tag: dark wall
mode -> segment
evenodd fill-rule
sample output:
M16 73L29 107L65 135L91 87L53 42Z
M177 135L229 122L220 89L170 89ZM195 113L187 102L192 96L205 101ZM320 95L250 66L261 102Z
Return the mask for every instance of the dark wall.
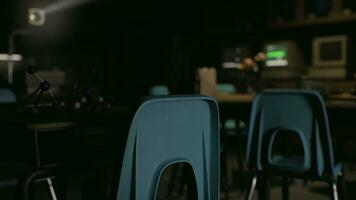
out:
M10 1L5 1L1 3L0 10L0 25L1 23L0 32L0 52L6 52L7 48L7 36L9 35L9 31L11 28L12 22L12 18L11 16L12 12L11 13L12 6L12 2Z
M7 4L12 8L6 30L0 30L0 41L5 41L8 34L8 28L15 27L24 27L29 30L29 35L20 37L16 40L17 51L22 53L26 58L26 63L35 64L41 68L62 68L72 75L71 84L85 87L92 79L94 85L106 95L114 95L125 101L130 101L147 94L148 87L155 84L168 84L173 93L193 93L194 84L195 68L201 66L217 66L219 57L219 46L225 39L226 34L230 42L237 39L240 33L248 34L260 28L264 21L256 16L256 10L261 15L265 14L250 1L241 2L229 0L219 1L190 1L186 0L170 2L161 0L149 1L140 0L132 1L98 0L84 5L47 15L46 25L42 27L30 27L26 25L26 7L43 6L56 1L28 1L26 4L8 0ZM219 35L222 30L223 35Z

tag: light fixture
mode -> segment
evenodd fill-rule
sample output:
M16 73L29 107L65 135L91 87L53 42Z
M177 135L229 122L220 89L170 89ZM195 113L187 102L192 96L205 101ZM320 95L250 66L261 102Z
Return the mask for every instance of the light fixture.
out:
M45 10L38 8L29 8L28 13L28 20L29 24L36 26L41 26L45 24L46 17Z
M0 61L22 61L22 55L18 54L12 54L12 55L0 53Z

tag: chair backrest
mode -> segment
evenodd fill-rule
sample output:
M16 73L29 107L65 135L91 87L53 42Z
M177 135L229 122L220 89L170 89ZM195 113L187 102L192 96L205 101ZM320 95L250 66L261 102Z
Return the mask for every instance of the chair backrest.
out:
M219 120L217 104L212 98L200 96L168 96L166 97L152 98L145 100L138 109L134 117L129 133L122 166L119 187L117 197L118 200L128 200L132 199L147 200L155 199L160 178L164 170L170 165L181 162L187 163L192 167L196 180L198 200L219 200L219 135L218 124Z
M272 163L271 158L272 147L276 136L284 131L288 131L294 134L299 140L303 148L304 157L301 165L303 173L310 173L316 177L320 177L326 173L333 175L334 160L327 115L324 102L319 93L314 91L288 90L270 90L259 93L254 99L251 114L248 139L247 152L247 163L250 168L254 168L258 171L265 170Z
M0 88L0 103L16 103L16 96L13 91L9 90L11 89L4 88Z
M170 93L168 87L165 85L158 85L151 87L149 90L149 94L152 95L169 95Z
M234 85L232 84L226 84L220 83L216 85L217 93L224 93L229 94L236 93L236 89Z

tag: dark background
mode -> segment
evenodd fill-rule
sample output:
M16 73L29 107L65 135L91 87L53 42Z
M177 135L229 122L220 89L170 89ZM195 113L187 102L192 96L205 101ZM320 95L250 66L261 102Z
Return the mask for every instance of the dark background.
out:
M101 97L115 97L119 104L133 108L132 104L136 105L139 98L148 94L148 87L159 84L166 84L172 94L193 94L194 90L196 67L213 66L221 70L221 48L245 45L249 47L252 55L260 51L265 42L276 40L294 40L301 50L302 56L306 66L311 66L312 44L313 38L325 35L347 34L351 40L355 33L356 14L352 20L333 21L333 17L328 17L331 23L316 23L308 26L308 19L301 26L277 27L270 26L271 21L275 22L280 16L284 16L284 24L295 21L294 0L175 0L92 0L87 3L46 15L46 25L38 27L29 26L27 22L28 8L35 7L43 8L53 3L66 1L74 2L79 0L0 0L0 53L8 53L8 37L13 30L28 30L28 34L15 37L16 52L24 56L24 61L18 65L14 88L18 95L24 94L25 84L23 80L27 66L34 65L41 70L58 68L65 71L67 76L66 84L70 93L76 88L94 87ZM59 150L58 156L81 158L72 152L72 149L83 151L91 159L101 159L105 155L120 161L131 120L131 110L111 109L118 112L99 113L101 109L88 104L88 108L82 106L81 112L69 113L44 112L37 116L24 114L24 120L43 121L69 120L72 113L74 121L79 120L78 128L67 133L76 133L71 138L53 139ZM344 142L349 141L348 152L353 152L351 147L354 143L353 110L343 109L331 112L331 121L341 127L339 132L333 132ZM234 113L234 117L238 117L247 122L250 105L243 105L236 116L235 109L225 109ZM352 54L356 43L350 42L349 51L352 58L349 63L353 67L356 60ZM316 9L309 2L318 2L314 0L305 0L307 11ZM5 84L2 73L0 68L0 88ZM344 0L352 5L356 12L356 4L354 0ZM15 146L10 141L1 139L5 144ZM12 141L19 142L18 137L14 133ZM348 135L344 129L352 129L352 133ZM95 180L95 186L104 184ZM96 114L89 112L95 109L99 110ZM232 79L236 79L235 74L229 74ZM5 67L7 63L0 63L0 67ZM22 154L25 146L18 149ZM73 141L70 147L66 141ZM103 152L96 149L103 146ZM12 118L4 113L5 118ZM102 144L108 143L109 148ZM324 14L321 8L320 15ZM266 88L266 82L262 82ZM4 150L8 147L3 145Z
M294 0L263 0L235 1L231 0L213 1L170 1L156 0L146 1L142 0L128 1L106 0L94 0L75 7L64 9L46 16L46 25L39 27L29 26L27 22L27 9L31 7L38 7L42 8L61 0L2 0L0 4L0 53L7 53L7 39L11 30L20 29L27 29L30 33L25 36L18 36L15 41L16 45L16 53L20 53L25 57L21 67L24 70L28 64L35 65L40 69L57 68L65 70L69 78L66 84L72 87L86 87L92 79L93 84L103 96L115 96L123 102L129 102L147 94L150 86L158 84L167 84L173 94L186 94L194 92L194 83L195 71L196 67L209 66L220 67L221 48L236 45L247 44L253 53L257 53L264 42L272 40L282 40L293 39L299 46L306 65L311 65L311 44L314 37L325 35L344 34L355 35L354 21L344 21L337 23L318 24L311 26L297 26L283 29L271 28L267 23L283 15L286 21L294 19ZM308 3L306 8L308 13Z
M265 9L266 1L259 0L245 1L234 1L230 0L218 1L170 1L156 0L152 1L137 0L133 1L97 0L72 8L53 13L46 16L46 25L39 27L27 26L27 8L32 7L43 7L54 2L49 0L32 0L28 1L14 0L2 0L0 4L0 52L7 53L7 39L11 30L18 29L29 29L29 34L25 36L17 36L16 41L16 53L21 53L25 59L22 68L29 64L34 64L41 69L52 68L58 68L63 69L73 77L69 84L85 86L92 78L95 86L105 95L114 95L125 101L130 101L146 94L149 86L157 84L167 84L173 93L183 94L194 93L194 84L195 68L202 66L219 66L220 45L237 43L249 37L260 37L259 33L264 30L267 9Z

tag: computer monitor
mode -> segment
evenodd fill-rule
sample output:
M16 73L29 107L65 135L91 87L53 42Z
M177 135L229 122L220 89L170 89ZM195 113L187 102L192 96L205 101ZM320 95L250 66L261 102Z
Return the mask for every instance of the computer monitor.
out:
M316 67L345 67L347 63L347 36L345 35L337 35L339 36L318 37L313 40L313 66Z
M313 79L345 79L347 75L348 55L348 39L347 35L338 35L334 36L326 36L318 37L313 40L312 59L312 65L308 71L307 77Z
M267 44L265 48L266 54L266 59L265 63L266 67L287 67L289 63L288 60L288 43L283 43L277 44L279 43L273 44L274 43L270 44Z
M261 72L261 79L282 79L299 78L302 70L304 66L303 61L298 48L295 42L291 40L284 41L275 41L264 43L263 50L266 56L265 63Z

